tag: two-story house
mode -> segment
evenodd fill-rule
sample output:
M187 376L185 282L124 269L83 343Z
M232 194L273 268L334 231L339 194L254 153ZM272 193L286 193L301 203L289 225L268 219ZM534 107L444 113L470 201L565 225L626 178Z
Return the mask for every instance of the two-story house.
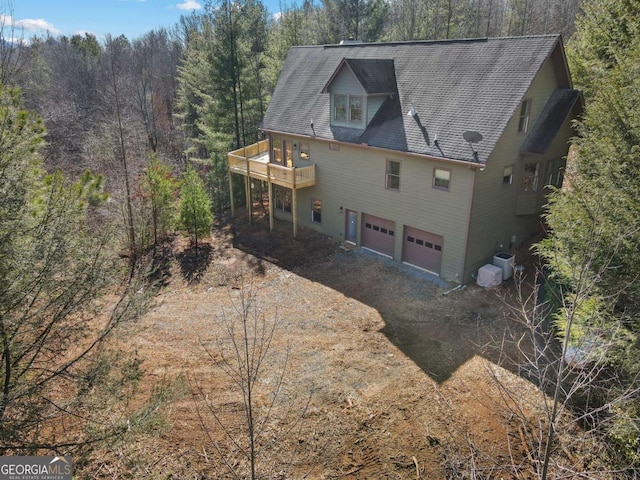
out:
M249 176L268 182L271 217L292 220L295 235L297 225L313 229L352 245L365 248L434 273L446 280L464 283L475 277L480 266L491 262L493 255L526 239L539 229L547 185L560 186L573 121L582 107L580 92L573 89L560 36L541 36L371 44L355 43L291 48L262 123L267 140L228 154L229 173L245 175L250 189Z

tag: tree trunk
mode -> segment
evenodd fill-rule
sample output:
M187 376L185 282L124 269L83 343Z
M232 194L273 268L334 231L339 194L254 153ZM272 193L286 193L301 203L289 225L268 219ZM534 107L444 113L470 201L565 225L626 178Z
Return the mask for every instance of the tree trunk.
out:
M129 175L129 169L124 131L118 87L117 83L117 74L115 70L115 60L112 56L116 53L112 51L109 65L111 72L111 81L114 94L117 125L118 130L120 153L125 179L126 204L128 233L129 238L130 260L130 276L133 277L135 266L137 262L136 247L136 243L131 196L131 189Z

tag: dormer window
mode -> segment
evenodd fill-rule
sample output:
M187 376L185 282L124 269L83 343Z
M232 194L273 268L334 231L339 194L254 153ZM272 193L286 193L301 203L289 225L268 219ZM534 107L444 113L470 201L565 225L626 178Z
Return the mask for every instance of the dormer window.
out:
M350 116L349 121L354 122L362 122L362 96L358 95L349 95L349 106Z
M334 97L334 120L341 121L347 121L347 101L348 95L336 94Z
M362 129L370 123L386 100L396 98L398 92L396 83L394 61L390 59L353 59L343 58L321 92L330 94L330 108L329 112L331 125L342 127Z
M344 122L354 122L361 123L363 116L363 99L362 95L357 95L335 94L334 97L334 120Z

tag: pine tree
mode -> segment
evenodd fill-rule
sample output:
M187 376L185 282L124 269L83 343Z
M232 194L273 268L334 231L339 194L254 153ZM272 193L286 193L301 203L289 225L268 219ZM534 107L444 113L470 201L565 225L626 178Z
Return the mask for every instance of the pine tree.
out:
M640 188L640 118L637 114L640 108L640 32L637 14L640 8L637 2L622 0L602 0L588 4L570 49L572 64L579 65L578 80L588 93L586 111L581 121L566 175L566 187L551 196L546 219L552 235L537 247L546 261L559 305L571 306L572 318L568 319L562 308L556 315L558 329L569 338L570 345L586 351L582 354L589 363L598 363L607 376L595 377L582 392L585 415L594 415L604 404L612 415L600 416L598 427L612 445L610 461L618 468L640 468L640 434L640 378L640 293L637 284L640 273L640 204L636 195ZM621 17L620 24L605 35L603 28L612 21L614 12Z
M20 91L0 87L0 453L29 454L44 450L65 451L124 431L115 412L124 390L131 385L120 368L126 361L126 355L107 359L109 351L107 341L116 328L136 316L142 295L131 294L134 288L117 288L122 278L118 258L112 251L115 230L91 221L91 210L105 200L101 178L85 173L77 183L69 184L59 172L47 175L42 168L39 150L43 144L44 129L39 119L23 108ZM105 312L101 303L106 286L121 292L120 300L110 312Z
M176 208L176 202L178 183L171 172L171 168L167 164L153 158L141 176L139 188L145 213L145 217L150 218L151 226L151 235L154 247L156 247L170 231L175 224Z
M585 97L589 100L597 85L598 80L606 76L610 70L626 57L628 50L636 44L640 35L640 3L635 0L591 0L583 3L583 11L576 21L576 31L567 44L567 50L570 67L576 86L584 91Z
M181 191L180 214L180 220L182 225L191 236L197 252L199 238L210 233L213 221L213 216L211 212L211 204L203 182L196 170L189 166L183 176Z

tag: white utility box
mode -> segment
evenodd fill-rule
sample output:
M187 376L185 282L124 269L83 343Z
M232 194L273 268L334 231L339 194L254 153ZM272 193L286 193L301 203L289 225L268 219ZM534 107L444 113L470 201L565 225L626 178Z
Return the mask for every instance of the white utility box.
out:
M514 255L509 253L504 252L500 252L493 257L493 265L494 265L502 269L502 280L510 279L513 275L514 265Z
M487 264L482 267L478 270L477 283L479 286L488 288L497 286L502 283L502 278L503 272L501 268L495 265Z

